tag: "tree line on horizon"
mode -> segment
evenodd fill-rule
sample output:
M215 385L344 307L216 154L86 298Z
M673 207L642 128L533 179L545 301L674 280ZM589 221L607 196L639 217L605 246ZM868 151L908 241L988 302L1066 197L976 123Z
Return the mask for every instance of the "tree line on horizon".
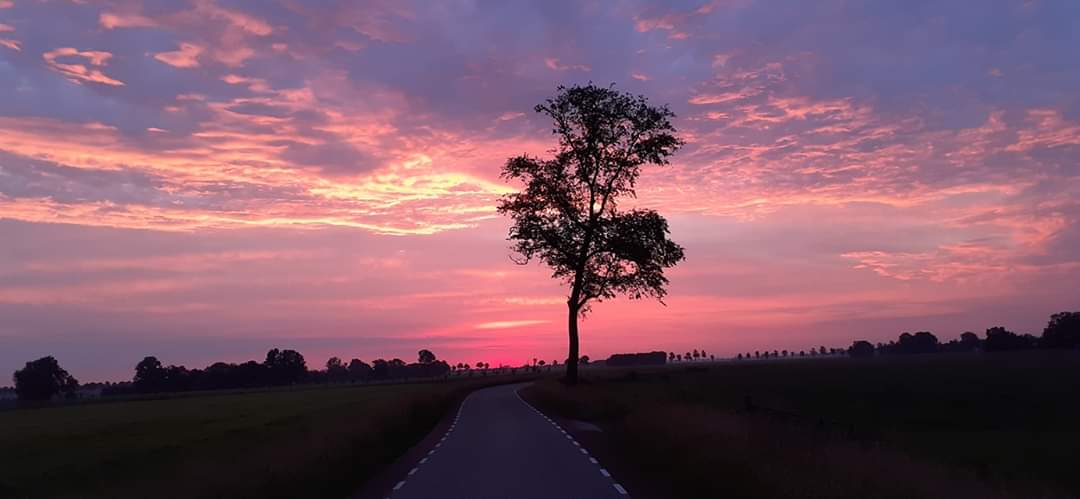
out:
M850 357L870 357L876 355L886 355L984 351L995 352L1041 349L1080 349L1080 312L1062 312L1052 314L1040 337L1029 334L1019 334L999 325L985 330L985 338L979 338L977 334L970 331L962 333L959 338L942 343L934 334L928 331L901 334L896 341L874 344L865 340L857 340L846 350Z
M433 378L445 376L457 367L439 359L428 349L419 350L416 363L407 363L399 358L374 360L371 364L355 358L346 363L338 357L328 358L324 369L310 370L303 355L295 350L274 348L268 351L262 363L252 360L241 363L216 362L202 369L173 365L164 365L155 356L147 356L136 364L132 380L116 383L90 383L83 386L50 355L27 363L22 369L16 370L13 377L17 398L22 401L46 401L60 395L71 399L79 387L100 388L102 397L126 395L270 387L306 384L352 383L415 378ZM477 362L477 369L487 368L487 363Z

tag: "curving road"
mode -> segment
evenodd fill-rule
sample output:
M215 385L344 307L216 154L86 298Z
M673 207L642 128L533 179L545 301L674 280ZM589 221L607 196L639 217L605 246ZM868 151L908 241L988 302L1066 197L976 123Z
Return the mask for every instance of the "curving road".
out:
M626 491L568 434L554 422L522 400L516 392L525 384L499 386L480 390L469 395L462 404L451 426L430 451L393 487L393 499L445 498L492 499L518 498L523 499L579 498L584 499L626 499Z

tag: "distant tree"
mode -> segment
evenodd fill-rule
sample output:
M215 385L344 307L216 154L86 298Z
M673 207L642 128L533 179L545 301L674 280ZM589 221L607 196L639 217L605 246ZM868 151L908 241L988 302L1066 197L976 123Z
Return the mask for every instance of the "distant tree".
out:
M431 350L423 349L418 352L418 359L419 363L424 364L429 364L435 362L436 358L435 354L430 351Z
M737 360L742 360L743 358L743 356L740 352L737 356Z
M165 380L167 373L165 369L157 358L152 356L147 356L136 365L133 380L134 388L141 393L151 393L164 391Z
M364 381L372 378L373 370L371 366L359 359L354 358L349 363L347 368L350 381Z
M699 360L700 356L700 353L697 351L699 350L694 349L692 352L692 356L694 360Z
M590 357L587 355L583 355L585 356L581 356L579 360L582 365L589 365L590 361Z
M557 96L534 108L554 120L553 133L559 137L554 159L546 160L525 155L509 159L501 172L504 178L524 181L524 190L503 197L497 211L512 218L509 239L523 264L536 258L553 269L553 277L569 285L568 310L569 351L566 378L570 384L577 382L579 353L578 318L591 309L589 304L624 294L633 299L651 297L662 300L666 293L664 270L683 260L683 249L668 238L668 222L654 210L637 208L626 211L616 209L621 197L635 197L635 188L642 165L664 165L681 144L670 121L674 114L666 107L651 106L645 98L590 84L585 86L559 87Z
M670 362L674 362L676 357L676 355L674 352L670 352L669 355L669 360Z
M1035 347L1035 338L1029 335L1022 336L999 326L990 328L986 330L986 338L984 342L984 349L988 352L1021 350Z
M676 358L680 363L683 359L683 358L682 354L678 354L677 356L676 354Z
M785 350L782 350L781 354L783 357L787 357L788 356L788 352L785 348Z
M556 366L556 368L559 364L558 360L556 359L557 360L553 360L551 364L553 365L551 366Z
M979 338L975 333L969 331L961 334L960 337L960 344L967 346L969 350L973 350L978 348L981 342Z
M334 382L340 382L346 380L348 377L348 370L341 359L335 356L328 359L326 363L326 373L327 381Z
M265 367L269 373L270 383L276 385L282 385L293 384L301 381L307 373L307 367L304 357L297 351L288 349L282 350L275 348L268 351L264 364Z
M390 376L390 367L388 362L384 359L375 359L372 363L372 378L379 380L388 379Z
M874 355L874 346L868 341L859 340L854 342L848 350L849 356L854 358L871 357Z
M1075 348L1080 347L1080 312L1060 312L1052 315L1048 324L1043 330L1041 345L1047 348Z
M756 358L760 358L761 356L761 355L760 351L755 351L754 353L754 357Z
M541 367L545 366L547 364L546 361L541 359L540 361L539 359L538 365Z
M715 356L714 354L710 354L709 359L710 357L710 361L715 361Z
M805 350L800 350L799 355L801 357L805 357L807 355Z
M485 365L485 363L481 362L477 362L476 364L476 368L479 369L484 369Z
M820 346L819 350L819 354L821 355L825 355L827 354L827 350L825 346Z
M62 368L54 357L47 356L26 363L23 369L15 370L13 377L17 399L25 401L45 401L60 393L71 395L78 387L78 381Z

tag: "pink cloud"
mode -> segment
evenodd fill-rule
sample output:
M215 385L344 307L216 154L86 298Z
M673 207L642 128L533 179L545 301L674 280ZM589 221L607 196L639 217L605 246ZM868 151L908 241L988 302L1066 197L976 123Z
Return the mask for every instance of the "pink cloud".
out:
M65 47L46 52L42 56L48 66L59 73L72 82L79 84L86 82L97 83L114 86L121 86L125 83L105 75L101 70L81 64L59 62L59 59L81 58L86 59L91 66L103 67L112 56L112 53L101 51L81 51L69 47Z
M204 47L189 43L181 43L177 51L154 53L154 58L160 61L175 67L184 68L191 68L199 66L198 56L204 51Z
M99 16L99 25L107 29L143 27L154 27L159 24L152 19L146 17L139 14L128 13L102 12Z
M583 71L587 72L591 70L590 66L582 64L564 64L557 58L549 57L545 59L545 65L550 69L557 71Z

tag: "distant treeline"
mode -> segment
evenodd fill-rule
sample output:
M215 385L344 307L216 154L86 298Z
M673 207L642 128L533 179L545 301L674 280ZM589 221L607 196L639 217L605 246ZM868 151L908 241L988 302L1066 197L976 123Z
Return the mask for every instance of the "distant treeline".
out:
M943 352L968 352L979 351L994 352L1024 350L1040 348L1051 349L1073 349L1080 348L1080 312L1061 312L1051 316L1040 337L1029 334L1018 334L1000 326L988 328L985 332L985 338L980 338L973 332L963 332L958 339L943 343L931 332L902 333L896 341L874 344L864 340L855 341L846 351L852 357L868 357L877 355L917 354Z
M377 359L370 364L355 358L346 364L338 357L329 358L323 370L309 370L303 355L295 350L274 348L268 351L263 362L249 361L237 364L218 362L203 369L172 365L165 366L155 356L144 357L135 367L134 375L131 382L80 384L50 356L28 362L14 373L15 392L20 401L46 401L58 396L75 399L78 391L104 397L126 395L269 387L303 384L364 382L389 380L444 377L457 367L437 359L430 350L420 350L416 363L408 363L396 358L391 360ZM487 363L477 363L477 369L487 368Z

